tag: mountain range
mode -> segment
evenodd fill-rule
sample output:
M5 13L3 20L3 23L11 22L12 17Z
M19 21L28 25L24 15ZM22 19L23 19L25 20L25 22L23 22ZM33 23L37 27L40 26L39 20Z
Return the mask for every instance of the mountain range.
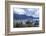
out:
M16 14L14 12L13 17L14 20L18 20L22 19L20 20L29 19L39 19L39 17L35 17L31 16L22 15Z

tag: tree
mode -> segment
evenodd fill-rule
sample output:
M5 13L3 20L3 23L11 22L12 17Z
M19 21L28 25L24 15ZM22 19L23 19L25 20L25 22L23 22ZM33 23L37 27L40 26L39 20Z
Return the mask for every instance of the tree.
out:
M40 22L36 20L34 26L37 27L38 27L39 23Z
M29 26L27 27L32 27L32 22L28 21L25 23Z

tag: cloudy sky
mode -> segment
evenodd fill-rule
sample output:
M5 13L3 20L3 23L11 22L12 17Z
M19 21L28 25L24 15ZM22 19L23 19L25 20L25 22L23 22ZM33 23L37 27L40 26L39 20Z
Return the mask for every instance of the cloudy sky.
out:
M16 14L23 15L30 16L39 17L39 8L13 8L14 13Z

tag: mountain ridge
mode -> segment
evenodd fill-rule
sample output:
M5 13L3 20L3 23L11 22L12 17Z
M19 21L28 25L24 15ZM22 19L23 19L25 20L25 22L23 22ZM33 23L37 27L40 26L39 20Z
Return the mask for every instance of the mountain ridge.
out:
M15 20L23 19L21 20L28 19L39 19L39 17L35 17L31 16L22 15L16 14L14 12L13 16L14 20L17 19Z

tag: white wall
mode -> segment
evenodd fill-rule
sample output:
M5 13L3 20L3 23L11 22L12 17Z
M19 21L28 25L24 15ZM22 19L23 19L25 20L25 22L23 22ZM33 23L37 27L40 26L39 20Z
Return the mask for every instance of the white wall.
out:
M0 36L5 36L5 0L0 0ZM28 35L16 35L16 36L46 36L46 33L42 33L42 34L28 34ZM24 0L29 2L45 2L46 0ZM45 14L45 18L46 18L46 14ZM46 23L45 23L45 27L46 27ZM46 29L45 29L46 32ZM46 11L45 12L46 13ZM45 9L46 9L46 8ZM45 19L46 20L46 19Z

